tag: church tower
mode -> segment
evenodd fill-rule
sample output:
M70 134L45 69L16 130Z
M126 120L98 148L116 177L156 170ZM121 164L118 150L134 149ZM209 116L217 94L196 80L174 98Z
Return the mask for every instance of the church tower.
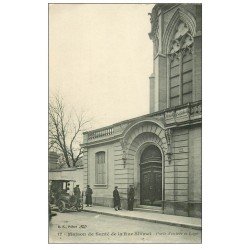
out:
M151 31L148 35L153 42L153 72L150 77L150 113L201 100L201 14L201 4L156 4L150 14L151 18Z

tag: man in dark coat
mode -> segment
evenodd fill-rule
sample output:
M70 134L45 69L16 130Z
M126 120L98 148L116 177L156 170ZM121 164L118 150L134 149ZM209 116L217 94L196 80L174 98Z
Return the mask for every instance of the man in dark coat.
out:
M115 190L113 192L114 206L114 208L117 212L117 210L121 210L120 195L119 196L118 186L115 186Z
M129 211L133 211L133 206L134 202L135 192L133 185L130 185L128 191L128 209Z
M79 185L76 185L76 187L74 187L74 195L76 196L77 202L77 206L81 205L80 204L81 191L80 190Z
M76 185L76 187L74 189L74 195L78 198L80 198L81 194L81 192L79 186L80 185Z
M86 198L85 202L88 208L89 205L91 208L92 204L92 196L93 192L89 185L87 185L87 188L85 194Z

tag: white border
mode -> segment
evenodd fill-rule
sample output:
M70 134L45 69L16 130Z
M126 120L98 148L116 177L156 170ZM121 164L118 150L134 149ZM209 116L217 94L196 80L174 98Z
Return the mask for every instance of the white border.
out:
M3 249L13 249L17 248L36 249L99 248L109 249L114 248L125 249L131 247L152 249L152 245L68 245L47 245L47 238L47 206L47 182L47 93L48 89L47 46L48 35L47 30L47 11L48 7L46 1L12 1L1 2L1 12L0 16L1 30L1 72L0 76L1 88L1 168L2 186L1 225L1 244ZM249 35L249 1L219 1L209 0L197 2L203 2L203 174L203 245L157 245L157 248L180 249L226 249L230 248L245 249L249 247L249 230L248 226L249 218L249 145L249 51L248 47ZM32 196L32 203L26 203L25 199L29 200Z

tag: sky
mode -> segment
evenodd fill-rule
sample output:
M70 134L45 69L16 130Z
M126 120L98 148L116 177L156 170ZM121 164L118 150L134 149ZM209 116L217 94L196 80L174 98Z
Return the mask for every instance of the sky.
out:
M91 125L91 129L99 128L105 126L128 119L149 113L149 77L153 70L153 45L148 35L151 29L149 12L150 13L154 5L150 4L49 4L49 88L50 94L60 93L68 106L73 107L77 110L84 110L92 120Z

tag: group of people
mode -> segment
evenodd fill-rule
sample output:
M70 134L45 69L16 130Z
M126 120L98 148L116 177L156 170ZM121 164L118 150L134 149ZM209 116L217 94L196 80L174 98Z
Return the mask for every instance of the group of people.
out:
M135 192L133 185L130 185L128 191L127 199L128 205L128 209L129 211L133 211L133 206L134 202ZM118 186L115 186L113 193L114 208L116 211L121 210L121 206L120 195L118 190ZM92 196L93 192L89 185L88 184L85 193L85 198L86 196L85 202L87 207L91 207L92 205ZM78 184L74 189L74 195L78 198L76 199L80 201L81 192Z
M128 209L129 211L133 211L133 206L134 202L135 192L133 185L130 185L128 191L127 195ZM118 186L115 186L115 190L113 192L114 204L114 208L116 211L121 210L121 206L120 197L118 189Z
M93 192L89 185L88 184L85 192L85 196L86 196L85 202L88 208L90 206L91 208L92 204L92 196ZM74 194L76 197L78 202L80 202L81 192L79 186L80 185L76 185L76 187L74 189Z

